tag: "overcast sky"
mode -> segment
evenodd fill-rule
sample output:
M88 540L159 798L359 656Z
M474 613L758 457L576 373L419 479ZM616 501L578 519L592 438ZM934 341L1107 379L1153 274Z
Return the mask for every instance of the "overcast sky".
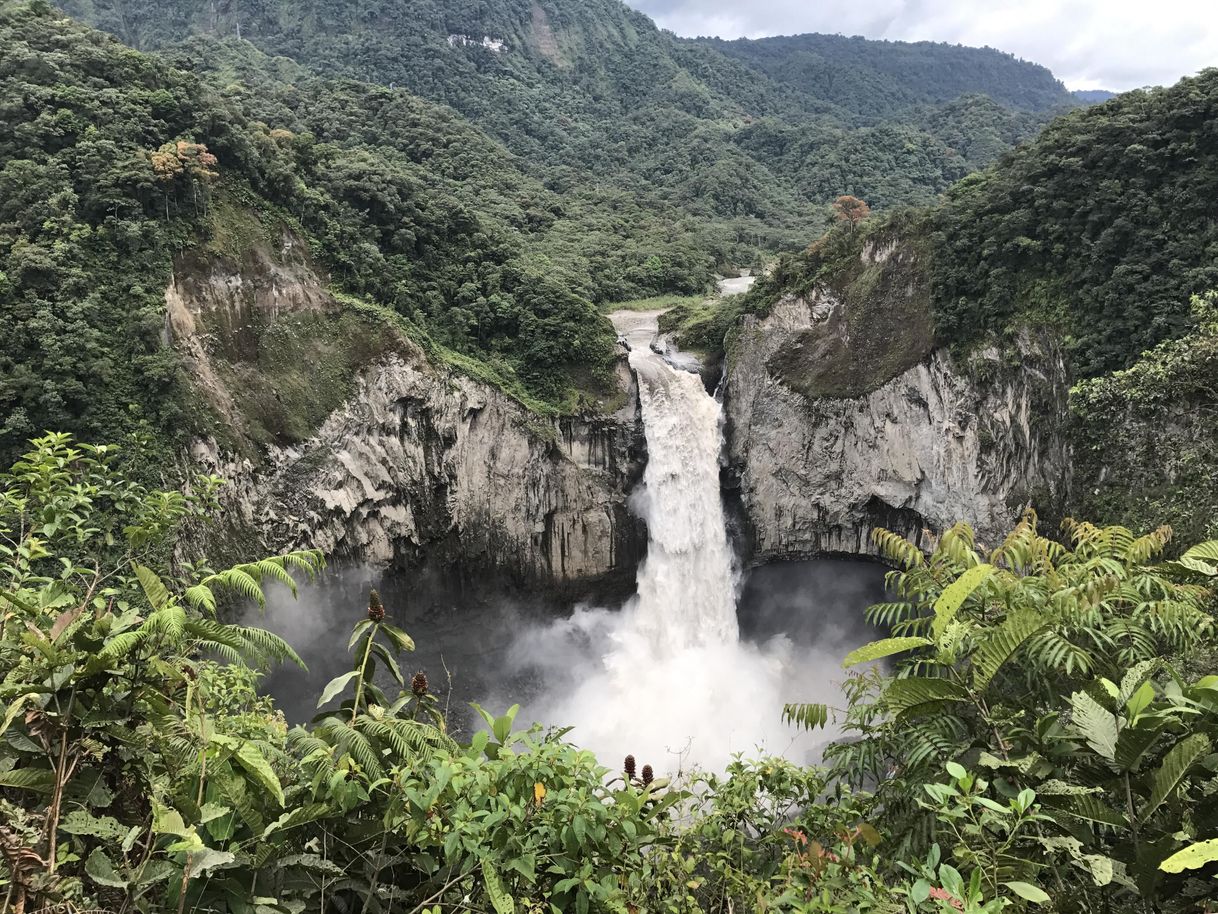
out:
M931 40L975 46L991 46L1048 66L1069 88L1122 90L1149 85L1166 85L1207 66L1218 66L1218 0L972 0L626 0L631 5L651 15L661 26L684 36L713 35L728 38L821 32L900 40Z

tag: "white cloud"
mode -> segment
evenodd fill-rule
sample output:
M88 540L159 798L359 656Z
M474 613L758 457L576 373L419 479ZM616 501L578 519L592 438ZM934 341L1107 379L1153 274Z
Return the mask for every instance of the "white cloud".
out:
M986 2L975 0L751 0L747 4L725 0L627 0L657 20L658 24L682 35L715 35L727 38L822 32L910 41L929 40L998 48L1047 66L1071 88L1102 88L1122 90L1143 86L1168 84L1208 66L1218 66L1218 4L1213 0L1161 0L1155 3L1131 0L1033 0Z

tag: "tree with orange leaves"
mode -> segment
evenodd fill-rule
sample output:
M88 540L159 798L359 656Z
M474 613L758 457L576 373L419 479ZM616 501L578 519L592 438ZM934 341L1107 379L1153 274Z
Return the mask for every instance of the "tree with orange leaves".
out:
M182 179L186 179L189 183L195 208L198 213L199 187L206 187L209 183L219 177L217 157L209 151L206 145L183 140L165 144L148 154L156 180L166 186L165 196L166 218L169 219L169 192L176 189Z
M842 195L837 198L832 205L837 222L849 225L852 231L855 227L869 216L871 211L869 205L861 199L850 195Z

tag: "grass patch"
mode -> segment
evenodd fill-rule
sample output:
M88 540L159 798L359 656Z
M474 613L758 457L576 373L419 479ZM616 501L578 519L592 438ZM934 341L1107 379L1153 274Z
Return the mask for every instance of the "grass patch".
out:
M599 306L602 313L607 314L617 311L641 311L666 310L683 306L696 306L710 299L709 295L685 295L670 294L619 302L603 303Z
M562 414L562 406L544 401L528 393L523 384L508 365L502 362L493 364L449 348L437 342L413 322L387 307L346 294L335 293L335 297L344 307L375 318L398 331L415 343L435 362L495 388L531 411L541 416L550 417ZM573 390L568 398L574 404L577 395Z

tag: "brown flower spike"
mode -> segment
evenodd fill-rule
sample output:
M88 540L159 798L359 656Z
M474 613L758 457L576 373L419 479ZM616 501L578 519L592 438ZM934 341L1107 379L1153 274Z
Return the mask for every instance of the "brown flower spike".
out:
M414 674L411 680L411 687L413 694L420 697L426 694L428 690L428 680L425 672L419 671Z
M624 762L624 770L626 775L629 780L633 780L636 776L636 761L634 755L626 755Z
M654 773L651 765L645 764L642 769L641 777L642 781L645 786L650 785L654 779Z
M379 623L384 620L386 613L378 592L374 589L370 591L368 611L368 618L375 623Z

